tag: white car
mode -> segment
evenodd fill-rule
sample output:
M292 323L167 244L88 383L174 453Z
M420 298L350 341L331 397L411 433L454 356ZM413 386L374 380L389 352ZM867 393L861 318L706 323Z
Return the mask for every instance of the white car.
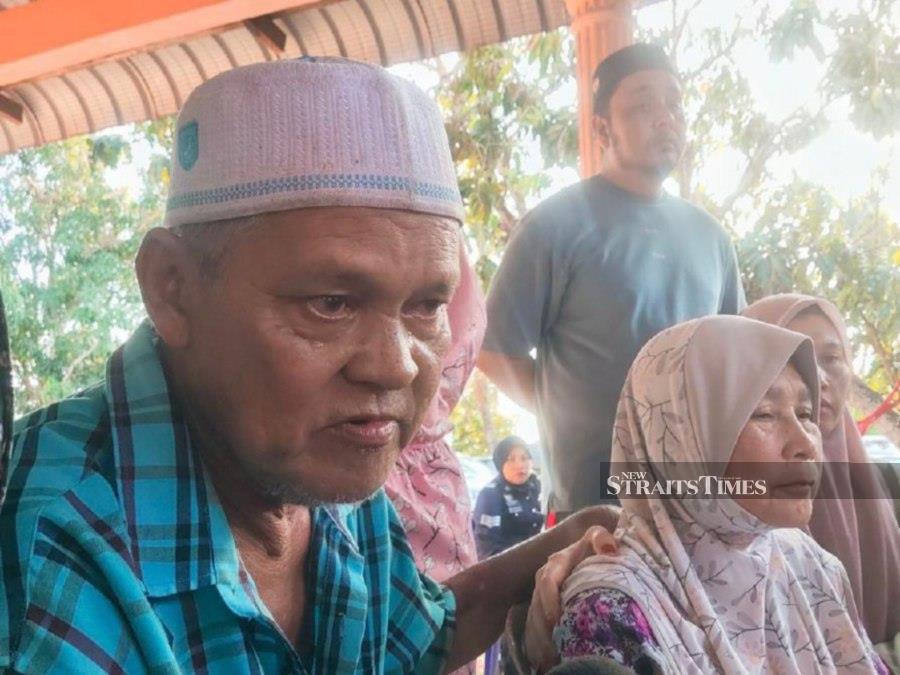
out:
M900 449L887 436L881 435L867 435L862 437L863 444L872 462L879 463L896 463L900 464Z

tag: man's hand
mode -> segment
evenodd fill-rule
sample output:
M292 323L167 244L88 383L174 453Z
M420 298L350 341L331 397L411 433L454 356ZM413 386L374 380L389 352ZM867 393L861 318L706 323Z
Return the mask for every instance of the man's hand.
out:
M534 590L528 613L525 635L525 652L531 664L541 672L546 671L560 660L552 640L552 631L562 614L561 595L562 585L575 567L586 558L596 554L615 554L617 550L615 540L609 530L615 530L614 516L617 520L618 510L613 507L598 507L580 512L561 523L559 527L583 527L585 522L600 522L604 524L589 526L582 537L573 544L551 555L544 566L536 573Z

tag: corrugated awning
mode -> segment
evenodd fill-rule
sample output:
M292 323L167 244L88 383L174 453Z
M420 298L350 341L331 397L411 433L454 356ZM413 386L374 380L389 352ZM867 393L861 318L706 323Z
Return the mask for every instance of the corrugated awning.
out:
M1 93L21 115L21 123L0 114L0 154L114 126L176 113L190 92L203 81L227 69L256 62L307 55L340 55L387 65L424 59L443 53L466 50L518 36L555 29L569 21L563 0L339 0L267 16L257 28L247 22L230 25L183 41L147 49L3 88ZM265 26L275 26L274 35L284 37L283 50L269 44ZM27 4L27 0L0 0L0 8Z

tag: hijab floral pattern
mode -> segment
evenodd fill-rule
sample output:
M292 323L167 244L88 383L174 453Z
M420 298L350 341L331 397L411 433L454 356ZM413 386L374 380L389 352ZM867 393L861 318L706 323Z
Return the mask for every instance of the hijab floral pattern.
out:
M877 672L869 656L872 647L860 626L846 574L839 562L799 529L774 528L758 519L729 498L700 495L669 498L657 495L624 498L617 536L621 548L616 556L593 556L580 565L564 585L564 602L589 589L610 588L628 594L640 604L663 651L666 673L866 673ZM695 478L684 474L707 462L727 463L738 436L760 399L788 363L793 363L811 391L817 410L818 384L811 342L799 334L739 317L717 316L684 323L660 333L641 350L629 373L619 402L613 441L612 465L645 472L655 480Z

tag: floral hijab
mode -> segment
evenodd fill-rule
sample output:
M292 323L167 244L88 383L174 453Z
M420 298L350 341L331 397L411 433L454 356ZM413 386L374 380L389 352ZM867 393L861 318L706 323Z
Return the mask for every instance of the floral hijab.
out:
M840 563L799 529L775 528L758 519L729 498L702 495L671 497L653 495L625 498L617 535L621 550L614 556L593 556L580 565L564 585L564 600L599 587L618 589L635 599L647 618L663 653L665 673L771 673L805 675L816 673L874 673L869 657L871 646L859 623L847 577ZM680 324L656 336L640 352L630 370L619 401L612 450L613 471L626 464L658 480L678 478L709 463L727 463L739 435L759 401L790 361L808 386L818 409L818 381L812 343L800 334L739 317L715 316Z

